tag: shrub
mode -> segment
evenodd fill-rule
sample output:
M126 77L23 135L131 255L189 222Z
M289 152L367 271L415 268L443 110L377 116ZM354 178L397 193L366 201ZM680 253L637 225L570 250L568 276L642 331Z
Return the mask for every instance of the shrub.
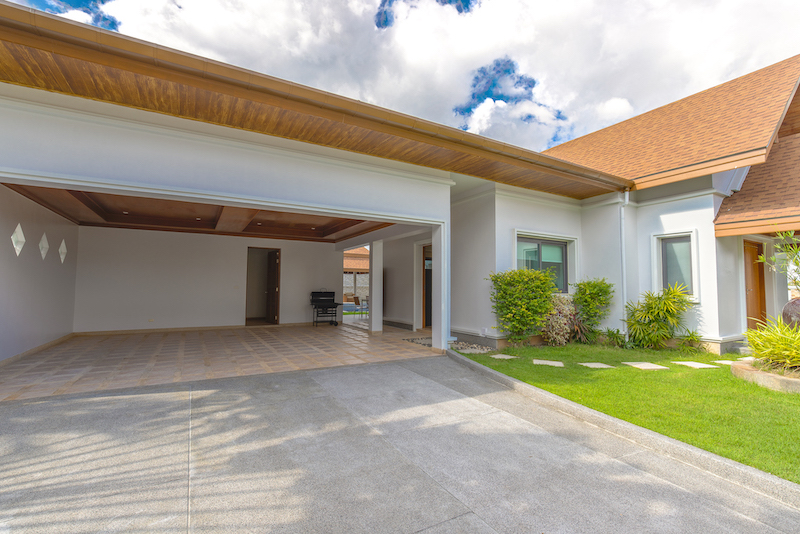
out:
M609 282L604 278L597 278L583 281L573 284L575 291L573 297L573 302L577 312L577 318L585 325L589 328L594 329L598 327L603 319L608 315L612 297L614 293L613 284Z
M552 295L556 288L551 273L544 271L521 269L490 274L490 279L493 286L491 296L492 308L498 320L498 329L506 335L508 340L513 343L518 344L524 341L543 326L546 317L552 307Z
M626 343L625 335L617 329L606 328L602 333L606 344L616 347L625 347Z
M784 323L781 317L771 318L765 323L760 321L761 327L757 329L748 329L745 334L749 345L755 357L763 361L767 366L784 370L792 370L800 368L800 329Z
M800 238L796 237L794 231L783 232L779 231L776 234L776 240L773 247L777 253L769 258L762 254L758 257L758 261L766 264L771 270L783 272L787 275L788 283L796 289L800 291Z
M685 286L676 284L657 293L645 292L642 296L642 300L637 303L630 302L626 304L626 321L628 328L629 342L636 347L647 348L664 348L666 341L676 337L678 333L686 330L682 315L692 306Z
M543 338L550 346L561 346L566 344L572 337L576 315L575 307L571 299L565 295L555 293L552 297L552 309L545 319L544 327L540 330Z
M697 331L691 330L682 335L677 338L680 350L686 352L704 352L706 351L702 344L702 339L700 335Z

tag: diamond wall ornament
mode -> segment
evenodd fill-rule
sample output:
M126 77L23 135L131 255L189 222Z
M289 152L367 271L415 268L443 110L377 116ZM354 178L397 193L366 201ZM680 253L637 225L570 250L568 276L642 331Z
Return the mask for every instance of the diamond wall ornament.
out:
M47 238L46 233L44 233L39 243L39 249L43 260L44 260L46 256L49 249L49 243Z
M66 241L62 239L59 249L58 249L62 265L64 263L67 253L67 248L65 242Z
M26 241L23 231L19 223L16 228L11 237L12 243L18 257Z

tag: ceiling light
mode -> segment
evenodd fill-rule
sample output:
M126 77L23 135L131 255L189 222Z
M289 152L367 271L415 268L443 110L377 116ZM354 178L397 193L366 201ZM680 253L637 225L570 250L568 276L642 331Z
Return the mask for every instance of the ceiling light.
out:
M202 219L199 217L197 217L196 220L199 221Z
M259 222L256 224L260 226L263 224L260 222Z
M123 211L122 213L126 215L130 214L129 213L128 211Z

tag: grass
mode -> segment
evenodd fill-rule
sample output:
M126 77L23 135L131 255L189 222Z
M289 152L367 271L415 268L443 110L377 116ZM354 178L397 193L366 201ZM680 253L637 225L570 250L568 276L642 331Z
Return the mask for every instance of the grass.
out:
M564 347L530 347L504 349L504 353L520 357L513 360L495 360L484 354L471 354L466 356L488 367L565 398L610 415L800 484L800 395L773 391L733 377L728 366L721 365L719 369L698 369L672 364L672 361L688 360L709 363L721 357L709 354L689 354L676 351L626 350L608 347L571 344ZM645 361L667 366L670 370L644 371L623 365L622 361L633 362ZM531 364L532 358L563 361L565 368L558 368ZM615 369L593 369L580 366L578 362L597 362L613 365Z

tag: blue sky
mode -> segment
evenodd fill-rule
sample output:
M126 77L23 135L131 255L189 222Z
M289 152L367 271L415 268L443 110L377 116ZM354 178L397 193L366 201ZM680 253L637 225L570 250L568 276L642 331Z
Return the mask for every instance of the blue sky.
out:
M340 94L535 150L539 150L598 129L800 53L800 35L795 26L800 17L800 3L795 0L575 0L568 2L527 0L11 0L74 20Z

